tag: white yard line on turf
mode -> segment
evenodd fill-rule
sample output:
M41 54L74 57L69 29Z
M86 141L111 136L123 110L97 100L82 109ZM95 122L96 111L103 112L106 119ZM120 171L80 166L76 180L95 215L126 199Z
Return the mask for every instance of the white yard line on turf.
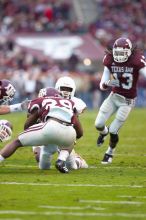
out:
M144 213L145 214L140 213L142 214L121 213L106 213L90 212L83 212L85 213L79 212L65 212L65 213L60 211L48 212L44 212L28 211L22 211L6 210L2 210L1 209L0 214L6 214L23 215L29 215L46 216L54 215L67 216L88 216L92 217L96 216L111 217L121 217L138 218L136 219L140 218L144 218L144 219L146 218L146 214Z
M3 167L10 167L23 168L36 168L38 166L36 165L32 166L34 165L25 165L11 164L2 164Z
M125 204L136 205L140 205L145 204L145 202L141 202L135 201L137 202L131 201L111 201L97 200L79 200L79 202L84 203L91 203L106 204Z
M83 207L75 206L76 207L70 206L51 206L45 205L47 206L43 205L38 207L40 207L40 208L55 209L71 210L84 210L88 209L101 210L105 210L105 208L97 207L87 206Z
M116 197L125 198L139 198L146 199L146 196L138 196L132 195L134 196L130 195L119 195Z
M106 165L101 165L100 167L103 167L107 169L113 169L111 170L116 169L125 169L123 168L128 169L135 169L135 167L131 166L122 166L124 167L118 166L114 166L110 164L104 164ZM90 166L89 167L88 169L95 169L99 168L99 166ZM137 169L141 169L145 170L146 168L146 167L138 166L136 166Z
M0 220L23 220L20 218L0 218Z
M35 166L31 165L23 165L9 164L0 164L2 168L3 167L9 167L24 168L38 168L36 164L36 166L34 165ZM122 168L131 169L135 169L135 167L131 166L127 166L123 167L110 165L103 165L99 164L100 166L101 168L101 166L107 169L122 169L120 168L124 169ZM98 166L90 166L90 164L88 169L96 169L100 167ZM146 167L137 166L136 168L141 168L139 169L143 168L141 169L146 169ZM54 169L54 167L51 168Z
M68 187L66 186L71 187L96 187L107 188L107 187L111 188L115 187L130 188L142 188L145 186L139 185L122 185L114 184L116 185L112 184L114 185L98 184L100 185L96 184L64 184L48 183L31 183L25 182L27 183L23 182L0 182L0 185L24 185L39 186L53 186L57 187L56 186L60 187L63 186L64 188L64 186Z

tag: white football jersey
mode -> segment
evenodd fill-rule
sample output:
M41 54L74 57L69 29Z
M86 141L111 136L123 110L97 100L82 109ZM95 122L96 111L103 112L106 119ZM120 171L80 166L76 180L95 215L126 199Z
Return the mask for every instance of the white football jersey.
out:
M81 114L84 110L85 108L86 110L87 106L85 102L79 98L75 97L72 97L71 100L75 103L75 107L77 111L78 114Z

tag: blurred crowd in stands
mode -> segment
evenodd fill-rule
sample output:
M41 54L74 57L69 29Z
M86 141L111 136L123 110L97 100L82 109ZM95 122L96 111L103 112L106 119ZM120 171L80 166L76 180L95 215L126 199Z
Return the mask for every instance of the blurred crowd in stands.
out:
M95 0L97 3L97 19L87 27L77 21L76 22L71 19L71 11L72 9L71 0L7 0L1 0L0 3L0 79L5 78L10 79L14 84L17 90L16 98L15 101L22 101L27 97L30 99L36 97L39 90L43 87L50 86L54 86L58 77L65 75L70 75L75 80L77 87L77 95L83 99L87 104L89 108L97 108L101 103L107 94L103 93L99 90L99 83L101 75L101 71L97 70L89 71L82 71L78 68L80 60L76 56L72 55L69 59L64 62L58 62L41 57L39 58L29 54L17 45L16 45L14 41L6 38L5 36L17 33L32 33L37 32L42 33L72 33L81 34L84 32L88 32L105 47L110 44L121 35L130 37L133 41L137 43L139 47L146 51L146 18L145 14L146 10L146 0ZM138 101L137 106L146 106L146 80L141 79L139 82L139 93L141 98Z
M65 32L73 32L77 30L78 28L76 27L77 23L73 22L72 22L70 14L71 14L71 1L69 0L15 0L4 0L0 1L0 27L1 25L0 31L4 33L8 33L25 32L47 32L54 33L62 31Z
M146 11L146 1L144 0L132 0L134 1L128 0L96 0L97 2L98 13L97 20L90 25L90 30L97 40L98 39L102 44L102 45L106 46L111 43L120 36L124 36L129 37L132 41L136 42L137 45L145 51L146 51L146 15L145 17Z

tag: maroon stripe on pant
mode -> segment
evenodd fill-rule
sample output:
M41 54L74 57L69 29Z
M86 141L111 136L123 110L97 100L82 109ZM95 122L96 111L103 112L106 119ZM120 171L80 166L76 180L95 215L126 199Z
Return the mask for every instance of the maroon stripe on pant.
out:
M35 127L31 127L27 129L21 133L20 134L20 135L23 134L33 131L35 131L43 129L43 127L47 124L45 123L41 125L36 125Z

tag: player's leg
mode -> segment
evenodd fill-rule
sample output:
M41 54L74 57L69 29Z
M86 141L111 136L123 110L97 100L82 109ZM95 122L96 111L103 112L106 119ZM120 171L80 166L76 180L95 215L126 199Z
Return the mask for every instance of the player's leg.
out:
M37 163L39 162L40 152L41 146L33 146L32 148L35 159Z
M15 140L8 144L2 149L1 148L0 155L0 162L1 162L12 155L18 148L22 146L21 142L17 139L15 139Z
M132 108L131 106L121 106L118 110L116 114L115 118L111 124L109 128L110 139L109 142L109 146L107 150L101 163L103 164L107 164L112 162L113 157L115 149L119 140L119 138L118 133L120 129L123 125L128 117L130 112L131 112Z
M57 151L58 153L58 147L56 145L50 144L51 145L43 146L38 147L40 148L39 161L39 168L42 169L50 169L51 167L51 161L54 153L55 154Z
M77 169L84 168L88 168L88 164L87 163L80 155L76 153L74 149L73 149L66 161L67 163L67 167L70 169Z
M95 126L96 128L100 133L97 140L97 146L101 146L104 142L105 139L108 134L108 129L106 125L105 124L106 122L109 118L116 110L117 109L112 99L112 95L110 94L106 100L104 101L99 110L99 112L96 118L95 122Z
M68 158L70 154L73 149L74 145L74 141L71 146L70 144L68 147L61 147L60 150L57 160L55 166L56 164L56 168L61 172L64 173L68 173L69 171L69 167L67 165L67 158Z
M10 143L5 146L0 152L1 157L0 158L1 161L5 159L6 158L10 157L17 149L18 148L22 146L31 146L35 144L41 140L41 141L43 140L42 129L44 126L43 122L34 126L32 126L28 129L27 129L19 135L17 139Z

